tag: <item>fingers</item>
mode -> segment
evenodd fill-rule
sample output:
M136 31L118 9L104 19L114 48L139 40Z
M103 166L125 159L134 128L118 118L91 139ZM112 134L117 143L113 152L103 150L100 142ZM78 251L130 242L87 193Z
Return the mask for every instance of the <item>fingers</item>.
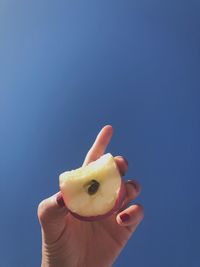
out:
M96 160L103 155L112 137L113 131L113 129L111 125L107 125L103 127L97 136L95 141L90 149L87 154L83 163L83 167L91 162ZM124 158L121 156L116 156L115 158L116 164L117 164L121 175L123 176L127 172L128 166L128 161Z
M131 179L133 180L127 180L129 181L125 182L126 192L126 196L123 202L121 209L118 211L121 211L125 209L126 207L127 209L128 204L133 200L139 195L141 191L141 187L139 183L135 180Z
M97 136L95 140L95 141L90 149L87 154L85 159L83 163L83 167L84 166L91 162L96 160L103 155L112 137L113 131L113 129L111 125L107 125L103 127Z
M114 158L117 165L120 173L122 177L123 176L124 176L128 169L128 162L124 157L120 156L115 156Z
M57 238L64 228L65 226L65 218L68 212L67 208L65 206L62 196L60 192L59 192L54 195L44 200L39 204L38 209L38 218L44 232L47 233L48 242L51 242L57 239Z
M116 218L117 223L122 226L126 226L130 231L131 232L133 232L144 217L144 209L142 205L138 204L132 205L128 207L127 207L131 200L133 200L139 195L141 191L141 187L137 181L135 180L129 180L125 183L126 189L126 196L121 209L118 212Z
M54 195L44 200L39 204L38 209L38 217L40 222L44 227L49 224L52 224L52 222L57 221L61 219L67 214L67 210L64 203L62 196L60 192L59 192Z
M144 216L144 210L143 206L139 204L134 204L136 205L132 205L118 214L116 218L117 223L122 226L126 226L128 230L129 229L132 233L135 230L139 223L143 220Z

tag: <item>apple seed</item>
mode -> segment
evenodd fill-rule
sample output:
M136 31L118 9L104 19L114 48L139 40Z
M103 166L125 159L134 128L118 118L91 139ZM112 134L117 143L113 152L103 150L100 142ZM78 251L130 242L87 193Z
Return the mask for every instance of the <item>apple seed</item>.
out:
M88 193L91 195L95 194L97 191L100 185L100 183L99 182L95 180L91 180L90 182L90 186L88 188Z

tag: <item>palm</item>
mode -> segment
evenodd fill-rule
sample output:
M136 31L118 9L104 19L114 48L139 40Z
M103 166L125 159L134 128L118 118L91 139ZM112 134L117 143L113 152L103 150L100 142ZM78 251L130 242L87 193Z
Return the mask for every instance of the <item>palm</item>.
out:
M130 236L132 232L129 227L122 227L117 224L115 217L117 215L113 215L108 218L101 221L89 222L83 222L76 219L69 214L66 219L66 226L62 236L59 241L66 245L64 251L66 252L65 256L68 261L65 266L94 266L98 267L107 266L111 266L114 260L120 252Z

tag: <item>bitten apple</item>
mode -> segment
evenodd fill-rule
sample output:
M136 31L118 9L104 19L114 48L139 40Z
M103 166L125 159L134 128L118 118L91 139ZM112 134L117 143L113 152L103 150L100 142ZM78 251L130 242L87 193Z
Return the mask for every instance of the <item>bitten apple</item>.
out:
M111 215L116 211L120 209L125 197L125 187L124 182L120 174L117 166L113 156L109 153L105 154L95 161L90 163L86 166L70 171L63 172L59 177L60 189L66 206L73 216L81 220L90 221L99 220Z

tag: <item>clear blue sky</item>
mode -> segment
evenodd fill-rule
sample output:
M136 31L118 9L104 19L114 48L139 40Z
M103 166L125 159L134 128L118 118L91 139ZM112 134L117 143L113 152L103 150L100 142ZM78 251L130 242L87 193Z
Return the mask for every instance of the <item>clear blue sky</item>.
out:
M146 217L114 265L116 267L200 267L199 243L200 239L200 206L199 195L200 181L199 146L200 128L199 123L200 109L199 105L200 85L200 2L193 0L151 0L120 1L116 0L52 1L27 1L1 0L0 5L0 205L1 209L0 230L0 267L34 267L40 265L40 229L37 219L37 204L44 198L58 191L58 175L63 171L80 166L87 151L101 127L106 124L112 124L115 132L108 151L114 154L124 155L129 161L129 170L125 178L135 178L141 183L143 190L137 201L143 204Z

